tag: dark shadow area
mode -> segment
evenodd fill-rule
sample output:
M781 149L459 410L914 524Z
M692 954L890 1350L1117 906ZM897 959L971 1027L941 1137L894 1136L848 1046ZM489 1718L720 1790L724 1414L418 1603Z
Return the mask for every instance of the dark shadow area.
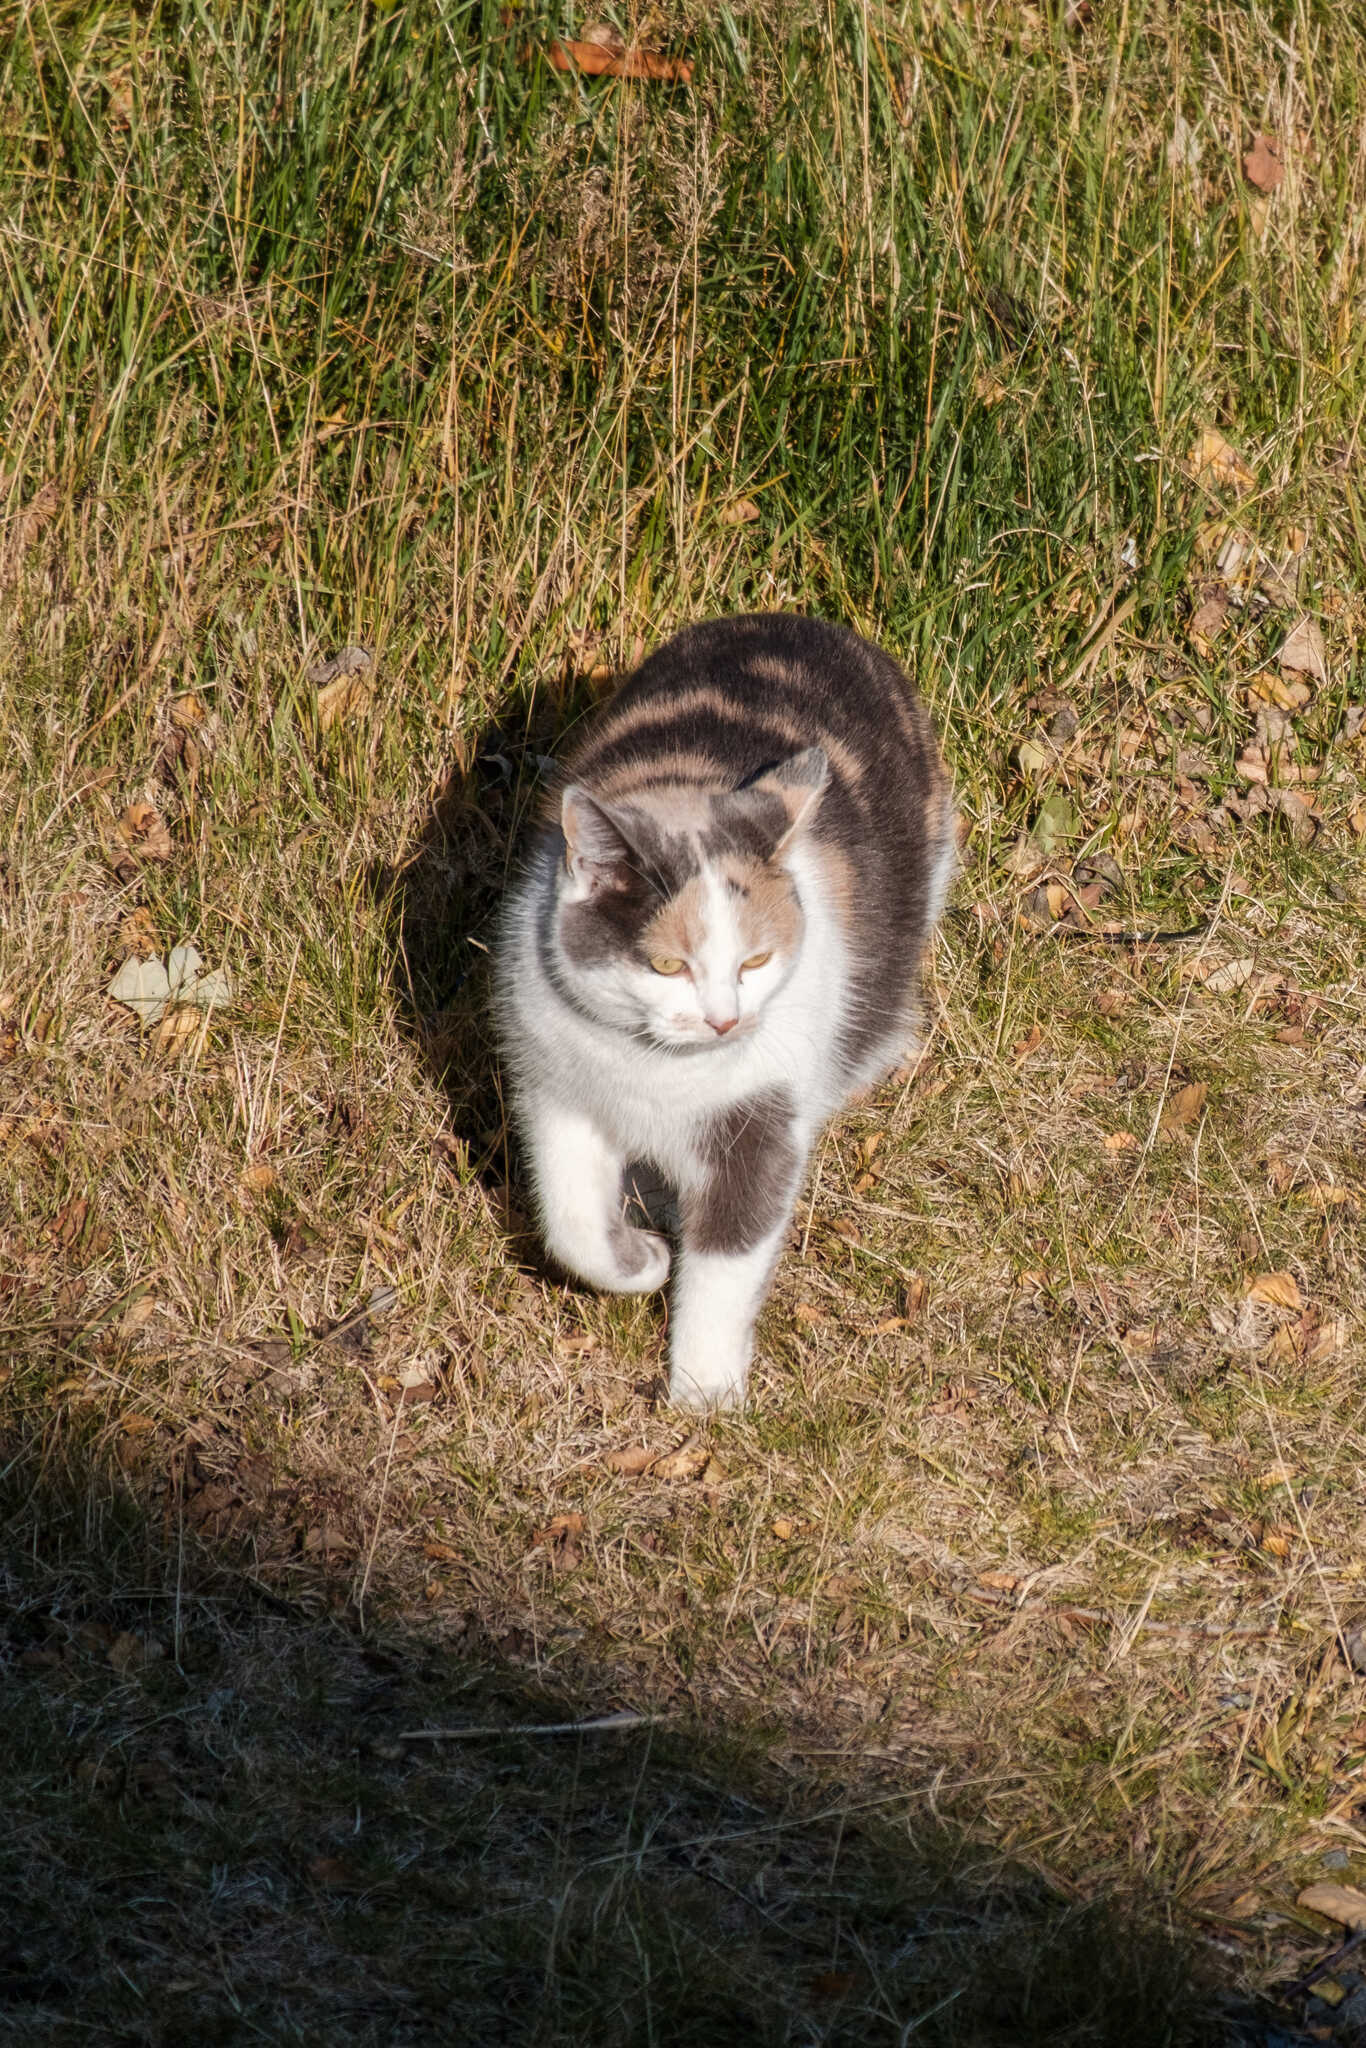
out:
M212 2043L666 2043L984 2044L982 2048L1285 2047L1311 2037L1221 1996L1219 1959L1174 1938L1132 1901L1079 1902L974 1844L913 1789L786 1785L755 1734L670 1722L575 1734L544 1730L619 1707L619 1701L550 1693L472 1634L453 1650L398 1618L359 1634L335 1617L324 1570L286 1601L200 1541L178 1516L174 1486L139 1483L52 1431L11 1447L0 1493L0 1670L5 1688L6 1824L0 1856L0 2036L25 2042Z
M615 679L595 684L566 675L552 688L512 683L501 695L504 711L477 734L466 765L453 767L420 832L398 866L377 869L371 876L372 892L385 911L394 957L393 982L401 1023L450 1103L453 1136L467 1146L471 1165L499 1207L509 1201L509 1169L514 1163L504 1119L489 1004L491 957L504 890L526 853L556 754L570 729L614 687Z

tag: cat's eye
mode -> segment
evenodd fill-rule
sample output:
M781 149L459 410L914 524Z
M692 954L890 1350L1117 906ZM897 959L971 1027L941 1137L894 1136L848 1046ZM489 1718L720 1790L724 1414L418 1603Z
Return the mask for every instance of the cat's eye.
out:
M670 956L651 956L649 964L654 972L667 976L676 976L683 971L684 963L682 959Z
M756 970L767 964L772 957L772 951L765 951L749 957L741 963L741 971Z

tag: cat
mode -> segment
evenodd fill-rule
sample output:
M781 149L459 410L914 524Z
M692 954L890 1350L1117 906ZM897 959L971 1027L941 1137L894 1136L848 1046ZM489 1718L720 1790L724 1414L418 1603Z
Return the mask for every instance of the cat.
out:
M791 613L727 618L688 627L650 656L593 719L566 763L524 876L507 896L495 958L495 1008L515 1122L522 1138L546 1246L558 1265L600 1290L653 1292L674 1273L669 1325L670 1400L689 1409L734 1406L744 1400L757 1320L787 1233L813 1141L827 1117L903 1061L915 1046L921 962L954 871L955 833L950 789L926 715L897 663L850 630ZM626 1191L641 1162L673 1192L677 1242L631 1219Z

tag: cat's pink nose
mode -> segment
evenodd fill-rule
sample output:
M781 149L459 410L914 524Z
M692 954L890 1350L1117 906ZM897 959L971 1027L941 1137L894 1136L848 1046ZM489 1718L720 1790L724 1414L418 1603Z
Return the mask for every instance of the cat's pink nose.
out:
M733 1029L738 1022L738 1016L733 1016L729 1018L717 1018L709 1017L705 1020L718 1035L724 1035Z

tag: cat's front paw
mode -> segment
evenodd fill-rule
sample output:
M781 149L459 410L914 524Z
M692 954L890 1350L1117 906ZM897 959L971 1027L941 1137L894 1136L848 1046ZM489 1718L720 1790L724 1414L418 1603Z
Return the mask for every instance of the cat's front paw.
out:
M669 1400L672 1405L697 1412L740 1408L745 1401L748 1372L748 1358L739 1359L712 1352L704 1357L682 1358L676 1354L672 1357L669 1386Z

